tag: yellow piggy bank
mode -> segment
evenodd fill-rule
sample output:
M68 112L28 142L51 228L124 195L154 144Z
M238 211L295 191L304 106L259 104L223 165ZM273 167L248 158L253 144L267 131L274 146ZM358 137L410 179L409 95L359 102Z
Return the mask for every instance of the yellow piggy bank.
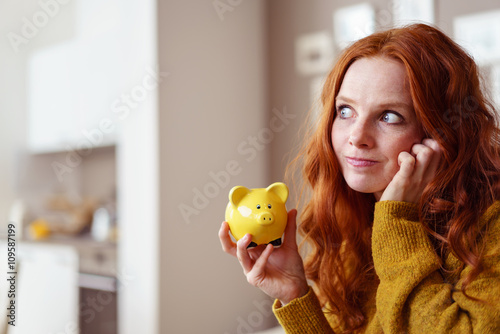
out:
M245 236L248 232L252 235L252 241L248 247L254 247L258 245L271 243L273 246L277 247L281 245L281 238L284 232L287 222L287 212L285 204L289 194L289 190L285 184L277 181L266 188L257 188L251 189L241 186L237 186L232 188L229 194L229 202L226 208L225 215L225 219L228 223L232 235L238 240Z

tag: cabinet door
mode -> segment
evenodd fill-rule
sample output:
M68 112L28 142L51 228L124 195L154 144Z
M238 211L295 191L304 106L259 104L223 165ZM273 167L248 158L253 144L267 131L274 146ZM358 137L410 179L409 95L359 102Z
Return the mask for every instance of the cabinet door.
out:
M105 50L99 50L99 43L94 42L73 41L36 51L31 57L28 66L29 79L28 90L28 146L31 152L70 151L74 149L90 148L111 145L115 143L115 131L101 131L100 125L102 120L112 118L111 105L119 91L120 77L118 65L110 59L116 49L108 46ZM96 130L100 132L99 136L95 135ZM117 124L111 124L115 130Z
M15 327L8 326L8 334L39 333L72 333L78 330L78 306L79 300L78 277L78 254L74 247L54 245L27 243L18 243L16 257L17 271L15 293L16 317ZM0 246L3 251L7 249L6 242L2 239ZM4 285L6 280L1 280L0 291L6 291ZM2 292L2 306L4 306L6 296ZM1 258L6 259L6 255ZM7 265L1 267L7 268Z
M28 63L28 145L30 150L34 152L55 151L63 151L67 146L78 140L77 121L78 95L81 78L80 67L77 66L78 58L77 47L75 43L63 43L52 47L39 50L33 54Z
M111 111L113 103L125 92L128 73L125 59L130 50L122 13L117 0L107 1L104 6L97 0L77 1L74 24L76 32L75 36L69 40L35 50L28 58L28 149L35 153L84 149L115 144L119 121ZM107 125L105 132L100 126L105 119Z

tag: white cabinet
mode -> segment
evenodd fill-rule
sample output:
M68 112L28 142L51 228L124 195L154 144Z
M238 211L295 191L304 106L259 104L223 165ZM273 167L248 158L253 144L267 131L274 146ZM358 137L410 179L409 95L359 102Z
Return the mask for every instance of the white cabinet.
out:
M127 73L125 63L127 51L131 47L127 43L126 29L121 29L124 23L117 1L108 1L104 3L94 0L78 0L73 29L77 32L74 38L57 44L35 50L29 55L27 72L28 90L28 149L35 153L86 149L115 144L118 121L112 111L112 105L128 87L124 86Z
M14 296L8 299L6 294L8 281L4 279L0 280L0 305L3 311L14 301L15 309L15 326L8 326L8 333L17 334L40 333L72 333L78 331L79 298L78 277L78 254L72 246L51 245L32 243L17 243L16 252L16 268ZM5 240L0 240L0 250L2 268L7 268L6 259L7 244ZM5 321L10 319L3 314L0 320L0 331L6 327Z

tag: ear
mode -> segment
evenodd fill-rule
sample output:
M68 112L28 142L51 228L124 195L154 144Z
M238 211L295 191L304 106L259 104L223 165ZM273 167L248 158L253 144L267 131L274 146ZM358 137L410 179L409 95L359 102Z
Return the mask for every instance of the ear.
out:
M234 186L230 191L229 196L229 200L232 205L237 206L238 206L239 202L251 191L247 188L242 186Z
M288 188L284 183L280 182L277 182L272 184L266 188L266 191L273 193L280 198L280 200L284 203L286 202L289 194L289 192Z

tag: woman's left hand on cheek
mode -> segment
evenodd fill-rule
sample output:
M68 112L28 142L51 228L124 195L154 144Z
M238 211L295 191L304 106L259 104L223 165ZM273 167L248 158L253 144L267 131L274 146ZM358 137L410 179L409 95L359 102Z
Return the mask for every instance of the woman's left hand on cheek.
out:
M425 187L433 180L438 169L442 154L441 150L437 142L433 139L425 138L421 144L414 144L411 150L411 154L405 151L401 152L398 157L398 163L400 168L386 188L381 196L380 201L388 200L409 202L414 203L418 203Z

